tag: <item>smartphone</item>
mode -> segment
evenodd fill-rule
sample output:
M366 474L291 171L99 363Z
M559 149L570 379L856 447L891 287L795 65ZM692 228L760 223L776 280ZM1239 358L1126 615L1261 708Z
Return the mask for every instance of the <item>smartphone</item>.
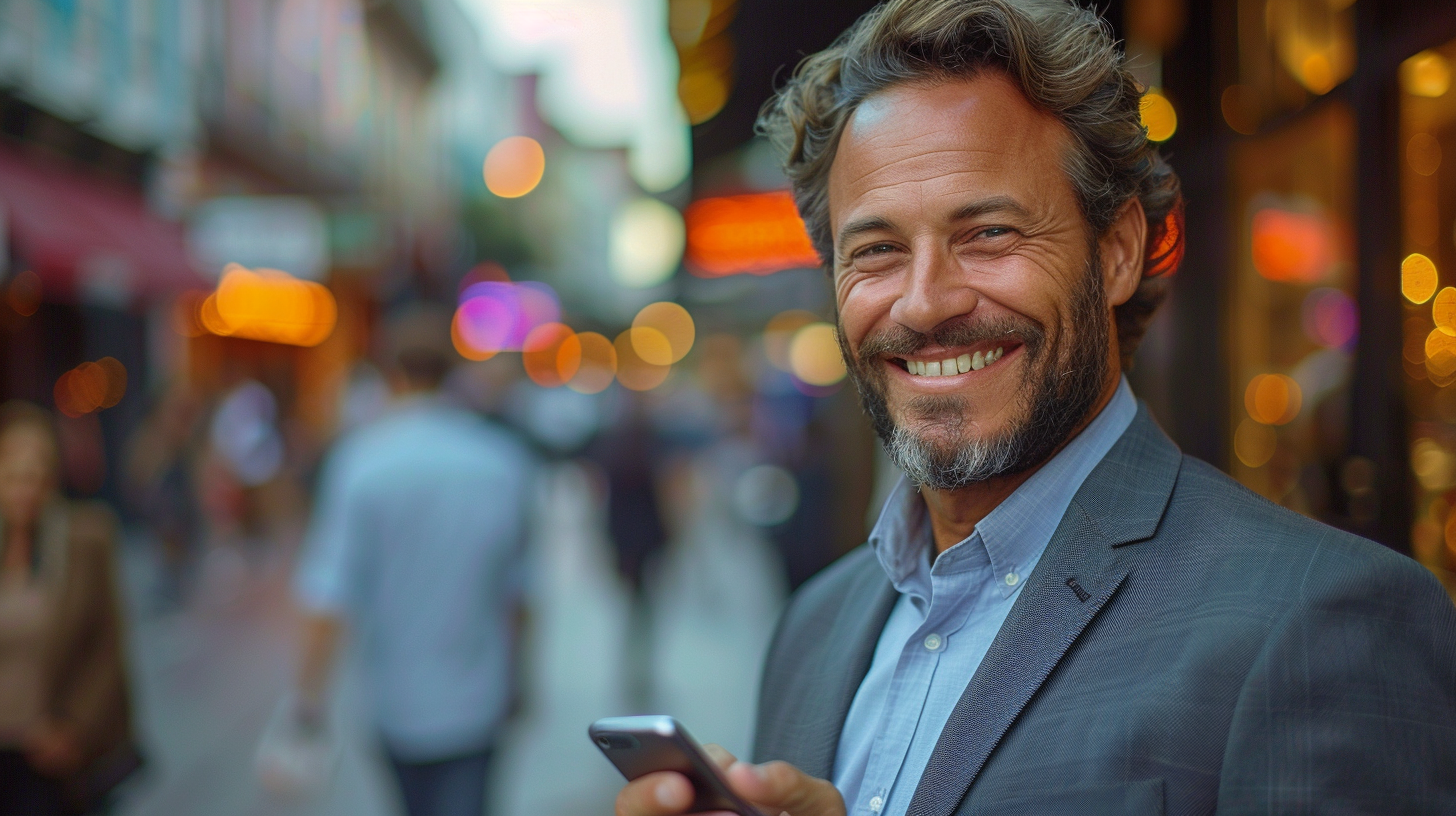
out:
M717 766L682 726L670 716L648 715L606 718L593 723L588 730L590 738L629 781L654 772L673 771L683 774L693 786L696 796L689 812L727 811L744 816L765 816L733 791L719 772Z

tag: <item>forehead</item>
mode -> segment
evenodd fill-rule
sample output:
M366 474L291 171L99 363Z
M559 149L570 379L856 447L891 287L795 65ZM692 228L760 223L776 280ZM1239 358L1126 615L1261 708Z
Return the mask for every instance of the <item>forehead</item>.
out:
M853 114L841 138L829 176L830 218L836 229L852 211L891 202L908 194L925 206L942 199L958 207L967 198L1009 194L1031 207L1040 199L1061 197L1072 192L1061 162L1071 138L1065 126L1052 115L1034 107L1011 80L998 71L987 71L973 78L897 85L866 98Z

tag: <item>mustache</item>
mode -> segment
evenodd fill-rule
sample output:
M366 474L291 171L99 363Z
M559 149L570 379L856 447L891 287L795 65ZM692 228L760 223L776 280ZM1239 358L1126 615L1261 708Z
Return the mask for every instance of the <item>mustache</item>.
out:
M1028 355L1034 358L1044 345L1046 338L1044 330L1034 322L1006 317L976 320L967 316L939 325L931 333L921 333L899 324L872 333L861 341L856 358L863 365L868 365L881 356L910 356L928 346L935 345L951 347L997 340L1016 339L1026 346Z

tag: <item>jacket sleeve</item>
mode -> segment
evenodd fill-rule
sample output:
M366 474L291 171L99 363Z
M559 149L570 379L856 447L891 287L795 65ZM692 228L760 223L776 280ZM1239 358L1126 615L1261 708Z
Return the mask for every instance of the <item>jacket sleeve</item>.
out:
M71 568L76 571L67 603L76 603L77 636L66 652L55 707L56 717L78 735L84 756L91 757L107 752L128 735L130 728L130 708L123 618L116 576L115 557L116 523L109 511L87 507L73 516Z
M1295 598L1250 669L1235 709L1222 770L1217 810L1218 814L1337 814L1456 813L1456 606L1430 574L1411 560L1385 551L1378 559L1337 556L1310 563L1300 586L1289 587Z

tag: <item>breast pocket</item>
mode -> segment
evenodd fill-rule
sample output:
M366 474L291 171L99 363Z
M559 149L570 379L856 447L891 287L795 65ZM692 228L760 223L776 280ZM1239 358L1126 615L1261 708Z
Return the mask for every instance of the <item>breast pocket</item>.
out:
M956 811L957 816L1124 816L1161 816L1164 812L1164 783L1162 778L1104 786L1038 791L1024 795L1016 794L1001 796L989 800L973 797Z

